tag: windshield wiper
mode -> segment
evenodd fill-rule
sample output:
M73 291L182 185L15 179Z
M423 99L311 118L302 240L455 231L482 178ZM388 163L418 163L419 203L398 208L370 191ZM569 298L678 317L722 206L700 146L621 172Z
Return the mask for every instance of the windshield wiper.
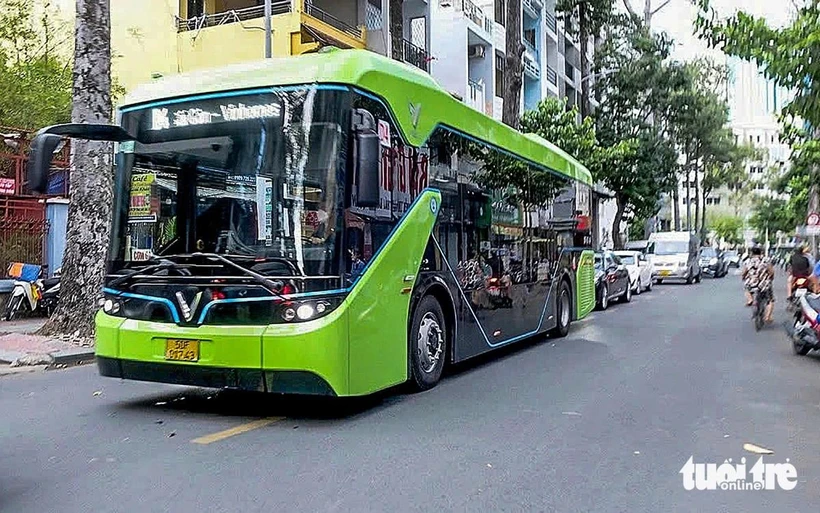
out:
M281 299L288 299L282 293L277 290L278 286L275 282L262 275L236 263L221 255L216 253L193 253L192 256L196 256L216 259L238 270L251 277L256 281L261 284L269 291Z
M111 281L108 285L108 287L113 287L127 281L137 275L143 273L158 270L172 269L181 267L180 265L169 260L168 261L167 257L162 259L152 258L145 262L150 262L154 261L159 263L146 266L132 271Z

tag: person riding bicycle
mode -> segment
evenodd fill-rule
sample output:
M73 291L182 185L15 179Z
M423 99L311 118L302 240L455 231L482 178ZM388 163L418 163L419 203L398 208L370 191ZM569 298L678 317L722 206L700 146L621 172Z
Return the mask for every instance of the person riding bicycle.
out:
M747 306L751 306L754 302L753 295L753 291L758 291L760 300L767 301L765 312L765 322L769 323L773 322L774 297L772 283L774 276L774 267L770 260L763 256L762 248L755 246L752 249L750 258L745 262L741 277L744 281L747 300Z

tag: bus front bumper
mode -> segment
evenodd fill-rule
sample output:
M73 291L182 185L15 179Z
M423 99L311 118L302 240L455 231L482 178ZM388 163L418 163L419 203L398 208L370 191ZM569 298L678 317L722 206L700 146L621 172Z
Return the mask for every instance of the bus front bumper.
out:
M328 382L315 373L304 371L273 371L257 369L215 367L184 364L158 363L97 356L96 359L99 372L102 376L133 380L211 388L222 388L261 392L333 396L337 395Z
M96 317L96 359L100 375L124 379L213 388L225 388L273 393L336 396L350 395L348 385L348 346L347 315L339 310L317 320L298 324L261 326L214 326L182 327L172 323L159 323L114 317L101 312ZM195 341L198 349L196 361L169 360L168 346L178 340Z

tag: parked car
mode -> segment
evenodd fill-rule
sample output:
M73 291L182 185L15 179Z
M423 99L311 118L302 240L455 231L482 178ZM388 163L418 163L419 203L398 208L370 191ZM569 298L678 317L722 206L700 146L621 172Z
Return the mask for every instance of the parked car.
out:
M652 269L645 255L639 251L622 250L613 252L622 262L626 267L629 273L632 290L634 294L641 294L644 290L650 291L652 287Z
M653 279L658 283L662 283L666 279L674 279L683 280L688 284L701 281L702 272L699 264L698 251L700 245L698 235L688 232L657 232L650 235L650 241L654 243L653 253L654 257L652 261L653 269Z
M699 258L699 264L703 273L714 278L721 278L728 274L728 264L724 258L724 253L712 247L704 247L700 249Z
M724 253L724 259L729 267L736 267L736 268L740 267L740 256L738 252L734 250L729 250Z
M629 272L619 257L611 251L595 252L594 262L595 270L595 285L597 305L599 310L605 310L608 308L610 301L616 299L623 302L631 302L632 290L630 283Z

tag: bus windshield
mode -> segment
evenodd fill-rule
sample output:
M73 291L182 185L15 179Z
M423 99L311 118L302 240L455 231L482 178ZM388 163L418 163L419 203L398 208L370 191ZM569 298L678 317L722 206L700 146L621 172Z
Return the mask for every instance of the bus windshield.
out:
M144 142L121 146L118 156L116 205L108 272L145 264L146 260L196 253L218 254L234 263L266 276L299 276L327 279L311 280L313 290L338 286L340 281L339 236L342 232L347 138L345 92L305 89L222 98L137 110L123 114L123 126Z
M671 255L685 253L689 253L689 244L685 241L657 241L655 244L655 255Z

